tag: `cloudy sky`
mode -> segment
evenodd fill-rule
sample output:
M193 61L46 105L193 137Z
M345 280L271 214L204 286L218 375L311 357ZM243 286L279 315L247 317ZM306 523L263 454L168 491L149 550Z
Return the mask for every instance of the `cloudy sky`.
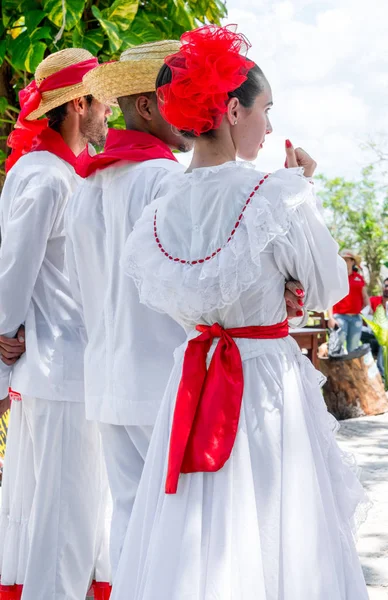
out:
M330 176L339 175L355 178L369 157L360 148L361 144L388 131L388 0L295 0L281 1L259 0L228 0L228 23L236 23L252 44L249 55L264 71L273 89L274 103L271 115L274 132L268 139L257 162L262 170L272 170L284 163L283 144L287 136L296 145L300 145L312 154L319 164L319 170Z

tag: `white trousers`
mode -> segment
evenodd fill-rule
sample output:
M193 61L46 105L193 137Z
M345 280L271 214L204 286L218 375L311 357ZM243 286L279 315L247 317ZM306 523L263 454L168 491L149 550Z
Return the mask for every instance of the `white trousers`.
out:
M1 494L0 547L0 566L1 580L4 585L22 584L24 580L28 550L28 525L35 488L35 477L34 473L32 443L21 402L12 402L8 429Z
M110 558L113 581L117 569L126 533L142 472L152 433L153 427L147 426L122 426L99 423L113 505L112 521L110 539Z
M108 556L104 556L105 517L107 501L107 487L100 435L96 424L86 420L84 403L52 401L23 396L22 402L13 404L4 472L7 485L4 499L9 506L8 529L4 528L4 511L3 516L3 560L1 566L2 585L23 584L22 600L83 600L98 568L100 580L109 580ZM105 572L97 565L101 557L105 564Z

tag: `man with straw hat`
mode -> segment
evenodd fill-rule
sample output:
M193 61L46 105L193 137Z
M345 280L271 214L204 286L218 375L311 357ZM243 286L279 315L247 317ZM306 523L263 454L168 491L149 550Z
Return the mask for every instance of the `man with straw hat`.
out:
M167 174L183 170L170 149L190 150L191 144L173 131L159 114L155 90L156 77L165 57L180 47L177 41L162 41L134 47L123 53L119 61L103 65L85 76L84 81L94 96L104 103L110 103L117 98L125 119L126 130L109 130L104 153L83 162L83 171L88 177L77 190L67 207L67 257L73 294L83 313L88 341L85 356L85 393L87 418L99 422L113 500L113 515L111 531L111 560L113 577L117 565L149 442L166 381L164 373L173 363L173 351L184 339L184 332L170 320L140 305L136 288L122 272L120 258L127 238L144 207L154 198L161 180ZM145 363L153 368L153 378L146 374Z
M76 162L88 143L103 144L107 133L107 118L111 109L93 98L83 82L83 75L97 67L97 61L88 51L72 48L49 55L37 68L34 81L19 93L21 110L16 126L9 139L13 151L7 162L7 175L1 198L0 222L2 237L0 260L0 334L13 337L21 324L25 324L26 352L12 367L0 362L0 403L3 408L13 399L4 474L7 488L3 490L3 508L0 529L3 538L0 599L16 600L22 594L24 600L84 600L95 570L103 534L101 523L103 496L101 488L104 473L98 427L85 419L83 379L83 324L71 294L65 262L64 212L68 199L80 182Z

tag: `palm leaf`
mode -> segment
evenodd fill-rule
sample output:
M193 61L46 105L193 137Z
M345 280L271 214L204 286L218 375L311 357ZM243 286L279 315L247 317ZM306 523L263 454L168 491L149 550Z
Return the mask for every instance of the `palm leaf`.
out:
M388 319L385 312L384 307L381 305L377 307L372 321L364 316L363 317L364 321L369 325L377 340L380 346L388 347Z

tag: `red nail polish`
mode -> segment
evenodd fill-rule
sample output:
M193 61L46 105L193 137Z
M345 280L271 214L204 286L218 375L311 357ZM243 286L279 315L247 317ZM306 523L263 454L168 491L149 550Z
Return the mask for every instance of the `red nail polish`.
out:
M286 160L284 164L284 166L286 169L288 164L287 160Z
M304 304L302 300L300 299L299 298L298 303L300 306L304 306Z
M296 289L296 294L300 296L304 296L304 291L301 289Z
M298 317L304 316L302 315L304 314L303 311L299 310L298 310L296 314Z
M292 146L292 144L290 140L288 138L285 143L286 143L286 147L289 148L293 147Z

